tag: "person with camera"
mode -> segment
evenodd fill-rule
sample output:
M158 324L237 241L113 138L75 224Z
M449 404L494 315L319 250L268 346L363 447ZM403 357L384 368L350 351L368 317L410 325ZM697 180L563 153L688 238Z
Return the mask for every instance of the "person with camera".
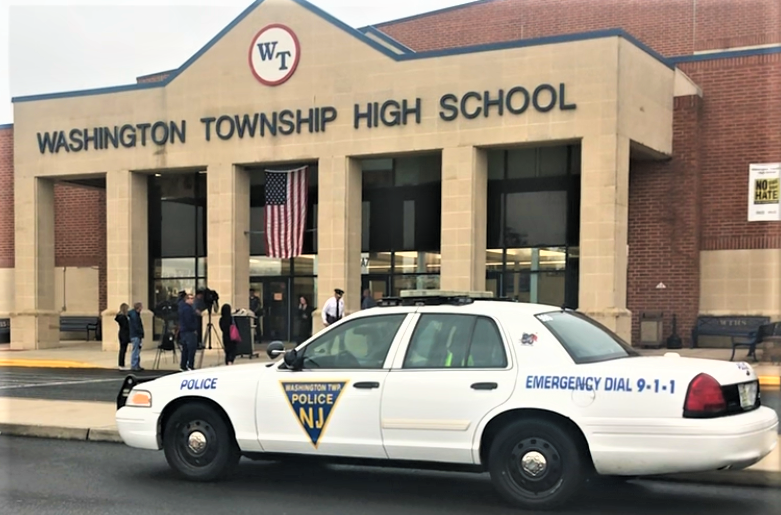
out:
M193 294L187 294L178 307L179 329L179 336L182 347L180 367L180 371L194 370L195 357L198 347L198 327L200 323L199 313L193 308L194 298Z

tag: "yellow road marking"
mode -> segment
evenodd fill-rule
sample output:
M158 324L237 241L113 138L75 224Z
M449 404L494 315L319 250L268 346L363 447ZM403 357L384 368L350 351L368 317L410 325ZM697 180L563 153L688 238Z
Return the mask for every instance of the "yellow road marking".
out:
M27 367L50 368L102 368L93 364L81 362L64 360L47 360L25 359L0 359L0 366L11 367Z
M759 376L759 382L761 386L781 386L781 377L767 376Z

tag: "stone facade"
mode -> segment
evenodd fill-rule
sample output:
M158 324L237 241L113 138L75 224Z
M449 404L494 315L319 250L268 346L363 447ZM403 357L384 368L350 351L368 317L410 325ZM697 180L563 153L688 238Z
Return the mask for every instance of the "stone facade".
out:
M209 283L235 306L242 306L248 250L242 185L247 178L238 163L280 163L317 158L321 173L319 217L319 252L318 306L335 286L359 290L360 223L354 224L360 212L360 174L355 171L355 157L430 149L442 150L442 287L484 288L485 248L478 243L485 235L483 146L583 140L583 181L581 235L580 307L629 338L638 336L638 316L645 311L665 311L665 334L674 312L685 340L698 313L781 315L781 278L752 266L730 268L731 290L720 283L723 266L737 256L754 264L781 248L781 223L746 223L745 207L748 163L781 161L777 136L781 131L781 92L772 80L780 71L781 53L758 48L757 55L705 54L692 57L692 53L780 43L778 3L766 0L746 5L705 0L674 2L661 13L639 3L574 0L491 0L379 25L375 28L418 52L621 27L677 64L676 78L655 58L625 39L608 37L398 61L301 6L281 0L265 0L183 72L162 72L138 78L138 84L171 81L161 88L16 103L16 129L0 128L0 186L0 195L9 196L15 180L48 177L22 186L47 198L50 180L84 176L106 178L107 191L54 183L53 266L95 266L100 269L99 298L107 317L129 295L144 296L148 290L143 220L129 220L127 207L142 198L139 180L146 174L193 166L207 171L209 179ZM183 145L40 155L34 139L44 112L63 128L187 118L189 140ZM325 135L297 134L269 146L245 139L203 141L199 117L311 106L312 84L318 84L317 105L335 105L340 115ZM489 91L544 82L565 82L576 111L529 112L518 118L488 116L445 123L436 117L436 100L444 92ZM275 88L262 87L247 74L246 43L263 24L264 19L283 20L297 31L303 49L301 65L290 82ZM0 266L10 267L32 254L44 260L18 267L15 284L49 289L47 230L27 232L19 224L31 199L16 200L17 215L10 198L0 206ZM352 104L417 97L428 103L420 124L389 128L352 128ZM17 297L16 311L32 310L23 323L45 336L38 321L57 308ZM111 240L114 224L138 226L127 241ZM15 249L12 217L16 216L16 239L28 247ZM249 100L264 90L262 109ZM357 309L359 298L347 296L348 310ZM681 71L691 79L679 90ZM726 295L740 283L740 297ZM139 119L127 120L128 104ZM393 48L374 35L374 44ZM33 209L49 215L36 201ZM215 82L213 69L224 74ZM653 288L663 281L667 290Z

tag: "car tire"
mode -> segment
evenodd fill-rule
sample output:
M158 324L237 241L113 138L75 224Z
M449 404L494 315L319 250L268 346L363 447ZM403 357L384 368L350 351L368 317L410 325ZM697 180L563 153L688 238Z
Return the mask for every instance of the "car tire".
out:
M194 403L185 405L177 409L169 418L164 429L163 444L165 457L170 467L185 479L202 482L214 481L225 477L231 473L241 459L241 453L230 427L220 415L212 408L203 404Z
M543 419L531 419L512 423L500 431L494 439L489 450L489 472L495 488L505 500L517 507L529 510L549 510L561 507L580 491L587 479L586 459L574 438L559 425Z

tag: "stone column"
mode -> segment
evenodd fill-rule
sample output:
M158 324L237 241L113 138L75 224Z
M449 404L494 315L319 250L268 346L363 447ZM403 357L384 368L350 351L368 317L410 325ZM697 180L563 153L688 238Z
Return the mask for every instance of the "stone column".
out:
M473 147L460 147L456 148L445 148L442 153L442 187L441 274L440 282L442 290L459 290L484 291L486 274L487 200L487 156L484 150Z
M250 187L249 174L243 168L230 164L208 165L207 177L207 286L218 293L220 298L220 305L227 303L234 309L249 308L249 235L245 232L250 230ZM212 323L217 327L217 321L213 315Z
M59 311L55 311L54 294L55 239L54 200L54 184L45 178L24 177L20 175L16 176L14 190L15 234L15 309L11 316L11 349L44 349L57 347L59 343Z
M360 161L342 156L320 159L318 170L318 224L317 239L318 257L317 302L313 330L315 332L322 328L321 308L334 293L334 289L339 288L345 291L344 301L346 316L360 310L361 296L361 239L362 217L362 173Z
M142 320L145 331L143 347L146 351L157 347L153 343L153 315L151 309L155 306L150 306L148 267L149 252L148 239L148 176L124 170L106 172L107 282L107 308L102 314L102 347L104 351L116 351L118 347L118 327L114 319L122 303L127 303L132 311L135 302L143 303ZM130 348L125 362L129 367Z
M627 341L631 343L631 312L627 309L628 225L629 161L630 147L629 139L619 134L585 137L582 142L580 255L579 310L594 318Z

